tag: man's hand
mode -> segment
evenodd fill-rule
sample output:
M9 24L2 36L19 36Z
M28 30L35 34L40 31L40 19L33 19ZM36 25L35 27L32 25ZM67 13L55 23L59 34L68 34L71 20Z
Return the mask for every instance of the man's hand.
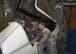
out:
M33 42L32 40L31 44L37 45L39 43L37 42Z
M36 45L38 45L38 42L33 43Z

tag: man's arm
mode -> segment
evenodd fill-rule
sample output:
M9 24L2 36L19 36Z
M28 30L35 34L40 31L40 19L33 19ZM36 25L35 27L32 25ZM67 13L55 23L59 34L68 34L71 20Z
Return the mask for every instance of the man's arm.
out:
M47 30L49 31L46 31L46 34L45 32L43 38L39 41L39 45L41 45L45 43L51 35L51 31Z
M38 43L40 45L42 45L47 41L48 37L45 33L43 37Z

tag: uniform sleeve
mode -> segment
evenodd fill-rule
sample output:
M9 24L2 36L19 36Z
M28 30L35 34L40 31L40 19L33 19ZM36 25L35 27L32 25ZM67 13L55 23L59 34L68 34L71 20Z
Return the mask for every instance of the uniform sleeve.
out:
M47 32L47 36L50 37L51 35L51 31L48 30Z
M47 31L47 33L48 34L44 33L43 38L39 41L39 45L41 45L47 42L48 38L51 36L51 32L49 31Z
M42 45L47 41L48 37L45 33L43 37L39 42L38 45Z

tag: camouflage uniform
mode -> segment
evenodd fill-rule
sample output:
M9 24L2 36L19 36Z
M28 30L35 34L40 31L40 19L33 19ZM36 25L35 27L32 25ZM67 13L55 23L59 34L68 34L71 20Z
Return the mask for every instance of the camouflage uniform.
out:
M47 41L47 54L57 54L57 50L56 43L56 36L52 36L51 33L51 31L49 29L45 28L44 27L43 32L48 36L46 37Z
M45 36L41 39L40 43L44 43L44 45L46 41L46 44L48 40L51 35L51 31L49 29L45 28L42 30L42 31L44 35Z
M41 31L40 30L37 34L37 37L35 38L38 42L38 45L37 45L39 52L39 54L46 54L45 49L46 47L47 35Z
M40 40L38 45L39 45L40 49L39 51L41 51L40 54L45 54L45 53L49 53L50 51L49 45L50 43L49 43L50 41L47 40L49 39L50 36L51 36L51 31L49 29L45 28L43 30L41 30L41 34L40 35L44 36ZM42 51L44 51L43 53ZM42 35L43 34L43 35ZM39 38L39 37L38 38ZM46 51L46 52L45 52ZM44 53L45 52L45 53Z

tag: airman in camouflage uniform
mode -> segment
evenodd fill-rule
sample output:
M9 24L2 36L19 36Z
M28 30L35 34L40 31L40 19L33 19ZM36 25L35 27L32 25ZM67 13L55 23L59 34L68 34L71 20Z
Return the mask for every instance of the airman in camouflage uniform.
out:
M56 36L52 36L51 33L51 31L49 29L45 28L44 24L42 23L39 24L40 30L41 28L46 37L43 38L45 38L43 42L42 40L43 43L45 41L47 45L47 54L57 54L56 41Z

